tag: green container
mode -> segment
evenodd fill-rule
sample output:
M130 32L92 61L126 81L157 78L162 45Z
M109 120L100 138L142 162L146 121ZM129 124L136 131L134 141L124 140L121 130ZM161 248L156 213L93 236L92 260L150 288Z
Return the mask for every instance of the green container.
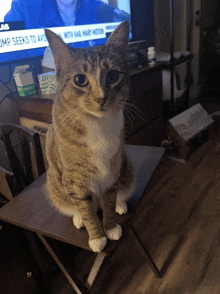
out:
M57 82L56 73L57 72L53 71L51 72L50 72L38 75L38 79L42 95L43 94L53 94L57 92Z
M23 86L17 86L17 89L20 96L25 96L23 97L34 94L36 93L36 89L34 84L30 84L32 85L28 85L21 87Z
M24 97L30 95L34 94L36 93L36 89L33 78L32 71L30 71L29 66L30 65L25 65L21 66L17 66L14 71L14 78L17 88L19 95Z

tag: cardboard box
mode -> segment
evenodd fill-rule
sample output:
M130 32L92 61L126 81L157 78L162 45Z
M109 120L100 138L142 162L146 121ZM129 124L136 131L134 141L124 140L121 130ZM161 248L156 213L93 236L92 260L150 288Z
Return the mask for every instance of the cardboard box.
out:
M17 66L14 71L14 79L17 87L18 93L21 96L26 96L31 95L36 93L36 88L34 82L32 71L29 69L29 65L24 65L22 66Z
M43 94L52 94L57 92L57 83L56 72L54 71L50 71L52 72L49 72L41 74L38 75L38 79L42 95Z

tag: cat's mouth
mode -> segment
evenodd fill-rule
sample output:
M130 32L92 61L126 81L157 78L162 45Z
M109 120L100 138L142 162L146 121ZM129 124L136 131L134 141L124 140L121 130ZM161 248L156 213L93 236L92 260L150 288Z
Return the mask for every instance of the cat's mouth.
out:
M108 104L109 103L104 103L103 105L99 105L97 108L97 112L105 112L109 110L110 108Z
M99 117L103 117L108 110L109 109L101 107L98 109L94 110L90 110L89 113L96 117L101 118Z
M98 117L99 117L99 118L104 116L110 111L114 111L121 110L121 107L119 105L112 103L108 104L110 103L105 103L105 104L101 106L102 105L97 105L92 109L88 109L88 107L86 111L93 115L93 116Z
M102 108L104 107L100 108L97 112L99 113L97 114L102 116L109 110L106 108Z

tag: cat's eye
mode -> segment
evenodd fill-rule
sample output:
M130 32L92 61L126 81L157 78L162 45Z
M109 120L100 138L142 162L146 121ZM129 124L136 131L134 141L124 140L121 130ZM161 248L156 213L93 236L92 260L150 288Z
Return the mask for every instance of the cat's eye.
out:
M76 84L77 85L81 87L83 87L87 86L89 82L87 77L85 77L87 76L83 74L79 74L74 77L74 81Z
M108 84L112 84L118 81L119 77L119 71L115 70L110 70L107 74L106 81Z

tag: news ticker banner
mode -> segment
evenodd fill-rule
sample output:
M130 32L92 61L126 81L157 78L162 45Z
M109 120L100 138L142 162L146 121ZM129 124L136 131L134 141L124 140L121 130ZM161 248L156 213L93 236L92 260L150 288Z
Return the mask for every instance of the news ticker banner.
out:
M0 53L6 53L30 49L34 49L43 47L47 47L49 44L43 29L30 29L28 30L8 31L0 32ZM106 38L106 34L113 32L120 22L115 22L113 23L96 24L90 25L85 25L65 27L47 28L49 29L61 37L65 43L72 43L99 39Z

